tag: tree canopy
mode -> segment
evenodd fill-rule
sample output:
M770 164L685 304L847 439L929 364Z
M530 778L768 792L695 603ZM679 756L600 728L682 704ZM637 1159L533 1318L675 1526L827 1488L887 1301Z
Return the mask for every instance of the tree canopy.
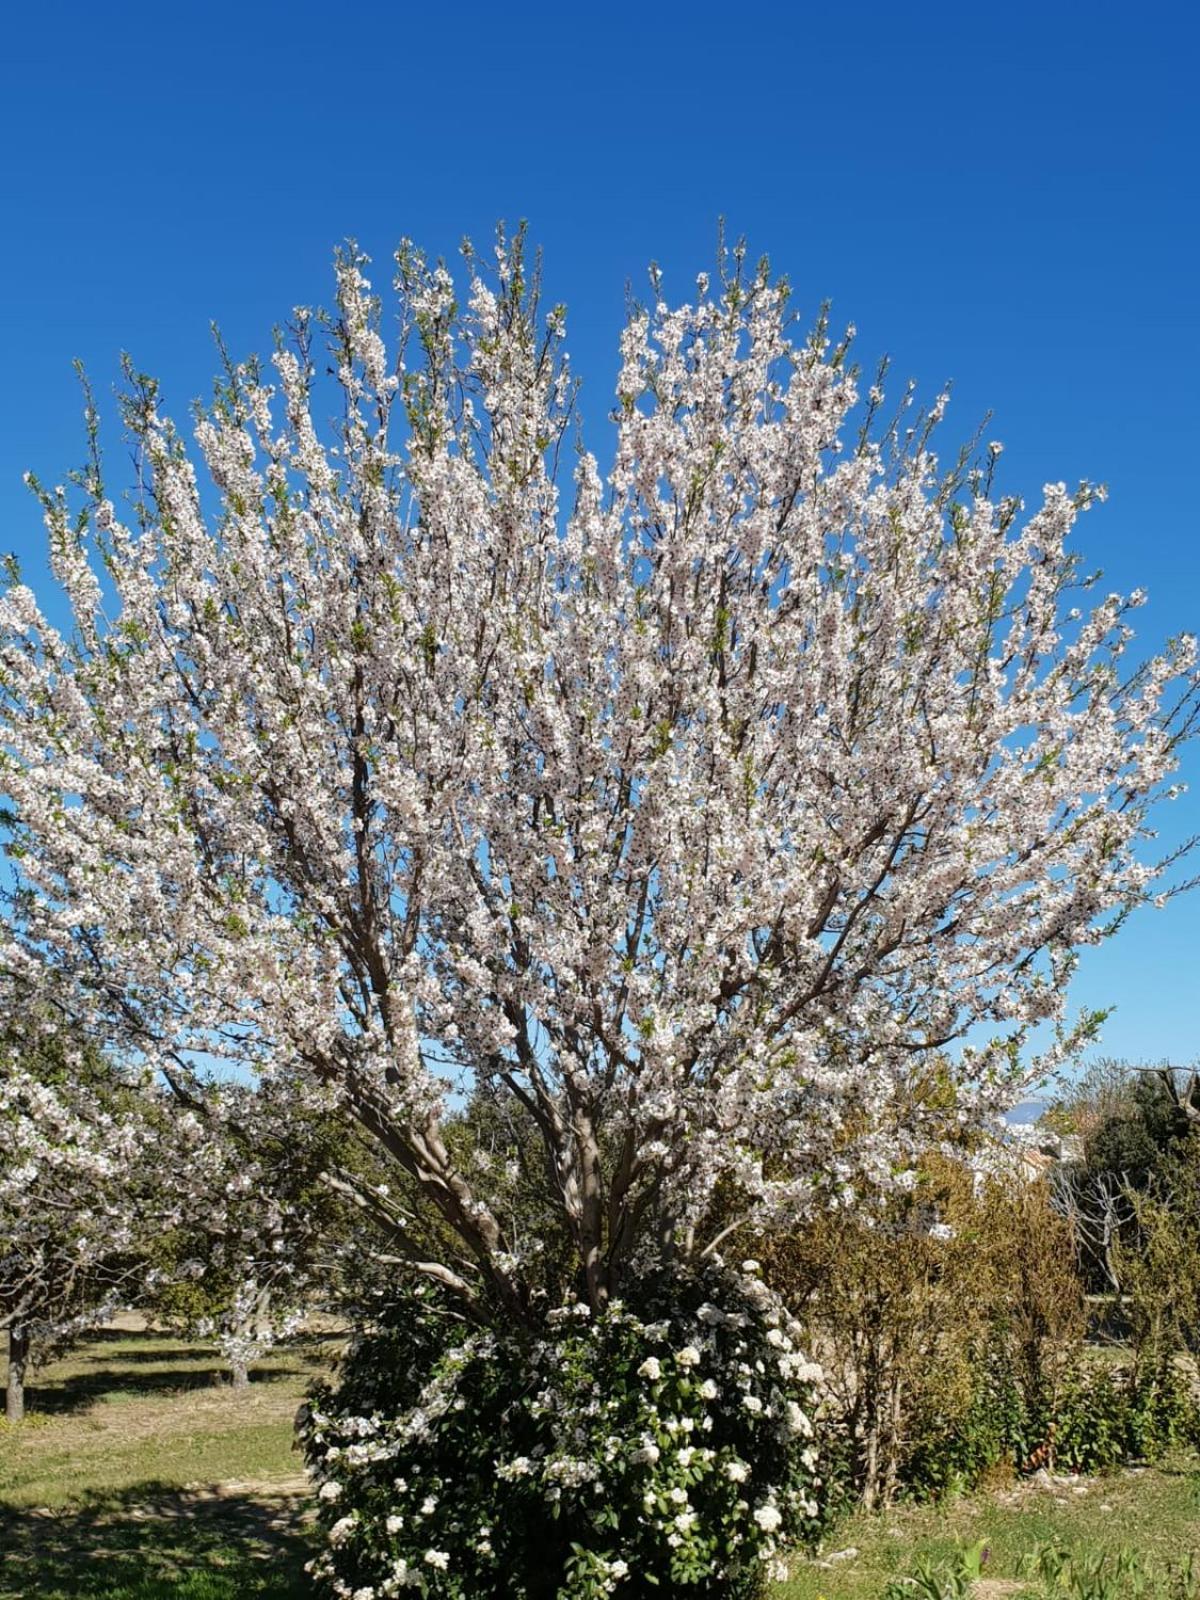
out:
M1085 1037L1093 1019L1067 1024L1065 995L1076 952L1172 883L1145 843L1197 710L1194 642L1129 666L1131 597L1103 593L1081 570L1067 537L1098 491L1050 483L1032 512L995 488L998 446L939 463L933 447L945 397L923 414L907 394L889 422L880 383L865 388L824 324L797 336L784 284L734 250L687 304L670 305L658 277L624 331L611 440L600 459L577 444L563 309L542 310L538 275L519 235L486 263L467 253L468 291L406 244L397 253L394 328L353 249L338 258L336 313L296 312L267 367L229 363L189 442L166 416L156 384L132 371L123 413L137 468L127 504L109 497L90 403L91 459L73 487L38 489L72 626L61 631L15 573L0 604L0 786L8 798L16 876L3 969L151 1067L184 1072L197 1054L295 1074L296 1093L348 1112L445 1221L452 1248L412 1263L476 1311L529 1316L537 1243L515 1238L444 1132L457 1093L483 1089L515 1100L542 1145L544 1190L572 1244L584 1300L600 1307L638 1251L702 1254L732 1221L794 1217L865 1169L879 1178L906 1162L927 1102L979 1119L1011 1094L1031 1027L1059 1028L1042 1070ZM374 1183L363 1200L402 1230L403 1209Z

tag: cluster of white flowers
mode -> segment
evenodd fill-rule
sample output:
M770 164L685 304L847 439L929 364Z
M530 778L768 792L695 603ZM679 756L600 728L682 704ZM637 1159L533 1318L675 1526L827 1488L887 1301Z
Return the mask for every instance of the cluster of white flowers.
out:
M52 1337L102 1317L110 1305L135 1292L145 1271L136 1253L156 1221L151 1196L159 1197L149 1120L139 1113L138 1093L126 1091L127 1106L118 1109L120 1078L111 1071L109 1093L59 1070L51 1083L24 1065L0 1043L0 1330L16 1325L25 1336ZM26 1048L38 1049L36 1030L25 1029ZM147 1215L144 1227L138 1211L139 1199Z
M813 1437L821 1369L797 1348L798 1329L755 1272L730 1275L717 1265L705 1281L708 1297L695 1293L670 1316L642 1319L624 1303L584 1316L575 1305L548 1317L542 1338L509 1345L494 1333L473 1335L443 1357L405 1414L340 1415L327 1403L311 1416L320 1499L358 1508L333 1520L318 1570L329 1583L352 1586L364 1563L376 1563L380 1596L397 1592L426 1567L429 1547L457 1554L447 1594L498 1593L506 1578L506 1495L521 1495L521 1519L554 1509L586 1569L587 1594L618 1594L630 1570L656 1570L665 1584L705 1563L768 1563L819 1514L820 1463ZM475 1441L457 1394L478 1391L479 1375L495 1362L510 1384L501 1408L476 1424L499 1428L498 1438ZM480 1459L492 1458L482 1477L460 1479L445 1451L465 1425ZM503 1448L508 1428L526 1443L520 1451Z

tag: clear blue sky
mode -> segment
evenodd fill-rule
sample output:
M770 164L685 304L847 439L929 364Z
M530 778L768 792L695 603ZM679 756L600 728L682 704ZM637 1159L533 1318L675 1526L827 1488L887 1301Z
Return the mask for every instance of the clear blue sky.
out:
M20 475L27 467L53 482L83 456L78 397L69 363L81 357L105 396L123 348L164 381L169 408L181 417L214 369L207 323L217 318L236 354L267 348L270 327L296 304L327 300L332 246L352 234L376 257L381 281L399 235L449 254L465 232L486 241L496 218L527 218L545 250L547 291L570 306L569 343L593 429L608 409L625 285L657 258L680 297L712 257L719 215L790 276L802 308L832 297L836 322L856 321L865 360L890 350L898 377L955 381L954 429L965 435L990 407L989 435L1005 441L1005 486L1033 497L1047 478L1107 480L1110 504L1085 520L1078 542L1115 588L1148 587L1144 639L1200 625L1198 208L1197 13L1192 4L818 5L404 5L49 3L9 11L0 50L5 366L0 391L0 548L17 550L36 579L42 531ZM1112 947L1087 959L1077 990L1080 1003L1117 1005L1104 1047L1139 1059L1200 1054L1200 896L1139 916ZM1200 782L1163 820L1172 837L1200 827Z

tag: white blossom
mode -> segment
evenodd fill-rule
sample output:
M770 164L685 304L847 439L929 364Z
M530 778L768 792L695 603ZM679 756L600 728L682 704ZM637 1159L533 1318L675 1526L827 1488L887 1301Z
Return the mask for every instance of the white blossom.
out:
M764 271L711 283L688 305L634 310L620 342L614 436L558 477L575 424L561 318L538 325L517 246L509 243L490 278L472 257L466 293L406 246L398 282L401 326L422 329L398 358L360 255L340 260L328 360L300 340L279 350L270 381L252 365L232 369L224 400L184 439L156 394L129 399L141 521L113 489L39 489L57 596L44 605L15 577L0 598L0 730L12 884L0 962L13 985L41 995L152 1074L199 1055L284 1081L297 1103L329 1097L418 1182L459 1242L413 1261L450 1293L528 1320L525 1246L443 1129L455 1083L471 1079L526 1098L590 1312L600 1311L651 1225L700 1254L720 1243L710 1199L723 1183L743 1197L753 1228L789 1225L857 1175L904 1174L938 1110L914 1090L937 1069L963 1123L977 1128L1084 1042L1095 1019L1067 1016L1076 955L1171 885L1148 848L1153 807L1168 794L1196 693L1194 640L1135 666L1129 659L1131 598L1092 591L1074 621L1062 601L1080 588L1068 540L1098 491L1048 482L1032 510L937 461L938 395L923 433L875 422L858 441L854 370L823 341L793 343L785 290ZM397 1232L389 1185L362 1182L361 1205ZM14 1170L43 1173L45 1152L27 1150Z

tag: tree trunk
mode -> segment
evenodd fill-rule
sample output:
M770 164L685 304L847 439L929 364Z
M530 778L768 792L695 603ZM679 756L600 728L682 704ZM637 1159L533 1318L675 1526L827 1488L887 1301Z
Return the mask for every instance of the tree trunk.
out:
M877 1364L873 1359L866 1381L863 1407L864 1425L862 1444L862 1465L863 1479L860 1502L867 1511L873 1510L878 1503L880 1478L880 1453L882 1426L880 1393L877 1372Z
M857 1348L855 1361L858 1368L856 1417L862 1478L861 1502L865 1509L872 1510L880 1505L887 1473L889 1444L888 1429L890 1391L894 1382L884 1330L887 1324L883 1309L877 1304L868 1303L862 1307L863 1327L855 1341Z
M8 1341L8 1364L6 1394L6 1421L12 1424L23 1422L25 1414L25 1400L24 1387L29 1355L29 1341L27 1332L21 1324L14 1324L9 1328Z
M250 1385L249 1367L245 1361L240 1359L231 1361L232 1386L236 1389L246 1388Z
M873 1407L868 1427L863 1452L863 1484L861 1494L861 1504L866 1511L874 1510L878 1500L879 1464L879 1434L878 1417Z
M903 1421L902 1380L896 1375L892 1382L888 1431L886 1462L881 1499L884 1506L890 1505L896 1496L899 1480Z

